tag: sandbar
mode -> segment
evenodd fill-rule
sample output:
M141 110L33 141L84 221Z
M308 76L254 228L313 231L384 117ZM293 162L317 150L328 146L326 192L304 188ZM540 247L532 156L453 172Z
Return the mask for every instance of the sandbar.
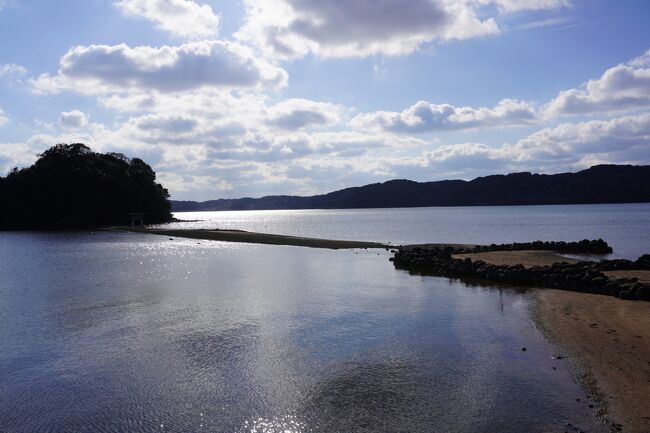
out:
M330 249L348 249L371 248L384 249L392 247L384 243L348 240L338 240L281 235L235 230L228 230L212 229L208 230L196 229L179 229L135 228L117 227L110 230L126 231L173 237L197 239L230 242L261 244L295 246Z

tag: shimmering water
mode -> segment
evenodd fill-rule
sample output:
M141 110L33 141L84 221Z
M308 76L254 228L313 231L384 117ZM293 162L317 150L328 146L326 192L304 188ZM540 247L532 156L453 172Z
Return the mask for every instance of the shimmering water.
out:
M599 429L582 389L572 381L566 362L553 360L554 350L539 334L527 316L531 295L506 288L474 287L441 278L413 276L394 269L385 252L319 250L303 248L201 242L146 235L80 232L76 233L0 233L0 432L441 432L561 432L568 421L590 432Z
M614 257L635 258L644 253L650 252L650 203L634 204L548 206L458 207L406 208L402 209L324 210L218 212L176 213L179 219L196 221L188 223L173 223L175 227L239 229L270 233L327 238L388 242L399 244L434 242L488 244L492 243L523 242L534 240L574 240L603 238L614 247Z

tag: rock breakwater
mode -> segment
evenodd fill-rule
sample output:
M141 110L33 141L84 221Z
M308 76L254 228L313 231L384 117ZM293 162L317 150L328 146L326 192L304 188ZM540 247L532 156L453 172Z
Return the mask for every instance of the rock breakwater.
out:
M450 246L443 248L428 248L398 249L390 260L399 268L439 276L476 279L499 283L533 287L549 288L609 295L625 299L650 301L650 285L635 278L610 278L604 272L615 270L650 270L650 255L646 254L635 261L622 259L595 261L582 261L575 263L560 262L547 266L539 266L525 267L521 264L505 265L490 264L482 260L462 259L453 258L453 254L499 251L548 250L565 253L598 254L611 251L611 247L601 239L575 242L548 242L538 241L526 243L480 246L469 248L455 248Z

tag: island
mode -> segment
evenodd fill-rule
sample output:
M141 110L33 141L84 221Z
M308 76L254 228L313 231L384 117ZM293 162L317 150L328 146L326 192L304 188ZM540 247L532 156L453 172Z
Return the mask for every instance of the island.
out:
M131 224L133 218L140 224L145 223L153 224L172 221L168 191L156 181L156 174L149 165L139 158L130 158L118 153L98 153L81 143L56 145L43 152L32 166L21 169L15 168L5 177L0 177L0 194L2 205L0 216L0 229L53 229L95 227Z

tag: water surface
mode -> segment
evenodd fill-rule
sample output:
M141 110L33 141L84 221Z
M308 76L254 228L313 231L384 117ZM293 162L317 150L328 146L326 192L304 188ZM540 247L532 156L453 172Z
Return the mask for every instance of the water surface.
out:
M238 229L268 233L336 239L390 242L394 244L431 243L459 243L482 244L520 242L535 240L559 240L604 239L614 247L614 257L635 258L642 254L650 252L650 203L634 204L539 206L435 207L422 208L321 210L252 211L176 213L177 218L194 222L172 223L173 227Z
M8 432L360 432L562 432L567 421L593 432L599 428L582 389L573 382L565 361L552 360L555 350L543 340L527 316L531 295L497 287L472 287L449 279L415 276L394 269L385 252L339 251L184 240L148 235L80 232L76 233L0 233L0 432Z

